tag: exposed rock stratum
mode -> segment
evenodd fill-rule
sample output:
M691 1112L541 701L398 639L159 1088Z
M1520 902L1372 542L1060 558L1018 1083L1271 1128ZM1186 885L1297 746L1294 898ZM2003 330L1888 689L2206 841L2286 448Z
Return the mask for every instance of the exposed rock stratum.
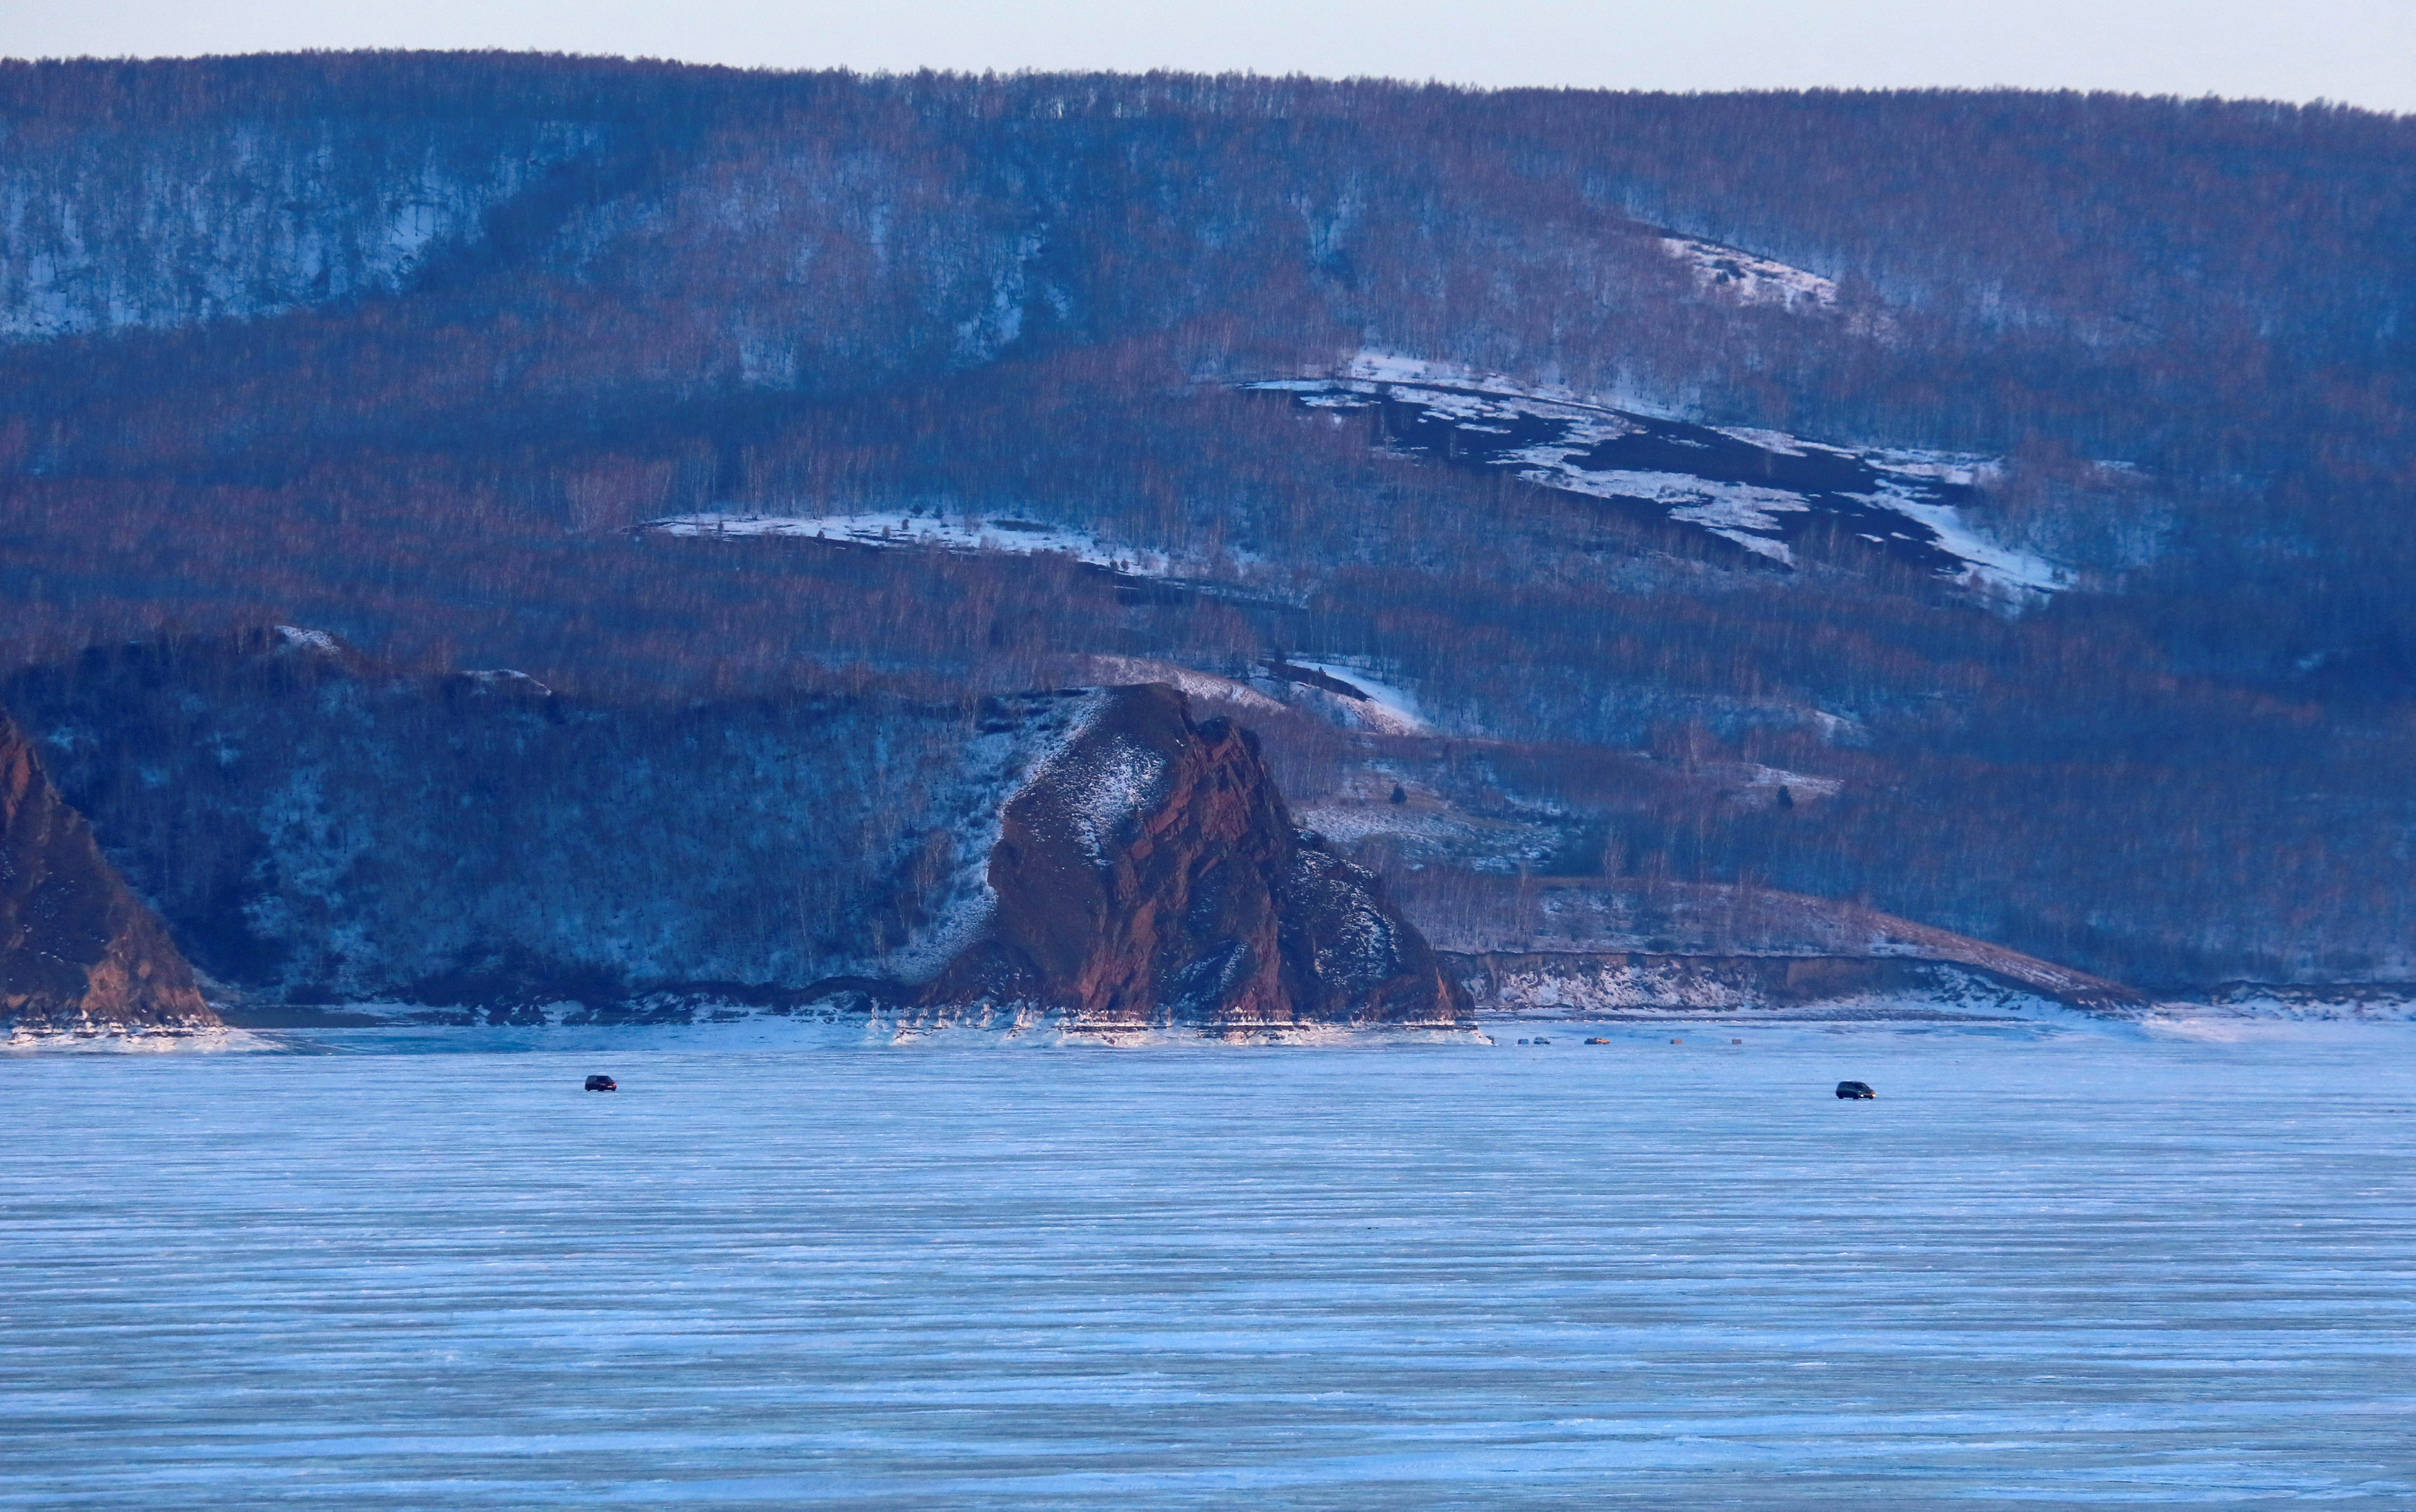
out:
M140 1026L190 1028L218 1024L189 966L158 920L102 857L86 822L55 790L20 727L0 714L0 1018L23 1031L75 1031Z
M1470 999L1368 872L1332 852L1317 835L1296 830L1252 734L1219 718L1194 723L1183 694L1161 683L1105 690L1095 713L1006 804L987 871L994 904L979 933L921 993L924 1007L1016 1003L1060 1012L1085 1028L1186 1025L1232 1033L1321 1025L1432 1028L1472 1028Z

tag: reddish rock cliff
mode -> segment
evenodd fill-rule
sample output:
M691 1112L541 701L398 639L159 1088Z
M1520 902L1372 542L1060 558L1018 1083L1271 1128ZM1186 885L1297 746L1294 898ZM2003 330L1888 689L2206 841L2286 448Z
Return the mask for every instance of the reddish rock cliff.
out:
M1385 900L1377 878L1295 830L1251 734L1216 719L1195 725L1182 694L1161 683L1107 691L1092 719L1007 805L987 874L997 902L983 932L923 993L924 1004L1024 1003L1064 1011L1078 1025L1102 1026L1187 1025L1231 1031L1319 1025L1472 1027L1470 1001L1413 927Z
M134 896L98 851L85 820L60 798L14 722L0 714L0 1021L36 1031L99 1028L109 1025L189 1027L217 1024L196 985L192 972L150 909Z

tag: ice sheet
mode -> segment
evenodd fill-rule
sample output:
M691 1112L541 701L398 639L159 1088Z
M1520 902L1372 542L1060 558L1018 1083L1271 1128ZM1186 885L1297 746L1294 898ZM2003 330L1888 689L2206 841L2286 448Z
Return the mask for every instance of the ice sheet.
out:
M2019 1025L1835 1032L1745 1022L1545 1027L1551 1046L1138 1049L970 1053L944 1038L891 1048L696 1052L694 1036L594 1030L571 1053L375 1055L392 1037L320 1035L310 1055L0 1057L11 1157L1 1168L0 1506L487 1508L642 1504L723 1507L1199 1508L2137 1506L2316 1499L2387 1507L2416 1502L2416 1030L2288 1025L2241 1043L2137 1027L2088 1034ZM1841 1077L1872 1082L1876 1102L1834 1100ZM581 1093L587 1071L615 1074L622 1092Z

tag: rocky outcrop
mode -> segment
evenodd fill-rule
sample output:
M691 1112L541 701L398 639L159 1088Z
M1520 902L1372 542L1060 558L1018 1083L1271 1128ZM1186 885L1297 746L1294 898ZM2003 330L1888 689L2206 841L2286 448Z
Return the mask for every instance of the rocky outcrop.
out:
M103 858L84 819L58 795L19 726L0 714L0 1018L23 1032L79 1032L130 1027L188 1029L219 1022L198 990L192 971L148 907L135 896Z
M921 993L924 1007L1016 1003L1059 1012L1082 1028L1193 1025L1231 1032L1325 1025L1472 1027L1469 1000L1413 926L1384 897L1379 879L1294 827L1251 733L1217 719L1194 724L1182 693L1161 683L1105 691L1093 716L1006 805L987 872L994 901L980 932Z
M1246 1026L1464 1023L1466 998L1369 875L1296 831L1250 736L1213 721L1195 725L1181 694L1167 686L1051 690L981 699L911 699L874 691L672 705L600 703L504 670L430 676L379 664L319 631L277 626L233 637L109 647L0 681L0 696L38 729L63 800L89 817L107 861L159 908L178 949L226 993L228 1018L253 1026L354 1019L370 1004L433 1024L685 1022L731 1010L789 1015L821 1004L957 1017L962 1005L1018 1003L1080 1023Z

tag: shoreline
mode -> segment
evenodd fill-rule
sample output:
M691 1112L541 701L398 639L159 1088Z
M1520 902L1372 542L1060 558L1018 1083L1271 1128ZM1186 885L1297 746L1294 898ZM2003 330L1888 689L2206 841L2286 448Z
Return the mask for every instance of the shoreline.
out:
M1077 1023L1053 1013L896 1014L717 1013L677 1021L568 1022L524 1016L502 1023L436 1022L403 1005L353 1005L351 1010L204 1027L115 1025L68 1030L16 1029L0 1046L5 1056L111 1054L150 1055L577 1052L620 1047L743 1052L903 1048L1067 1049L1503 1047L1542 1031L1577 1044L1590 1031L1624 1040L1733 1030L1840 1034L1873 1032L2074 1035L2125 1040L2230 1040L2416 1027L2416 1005L2396 1001L2378 1012L2359 1002L2342 1008L2175 1001L2151 1003L2137 1013L2115 1016L2053 1006L1989 1012L1961 1005L1897 999L1744 1009L1480 1012L1471 1026L1098 1025Z

